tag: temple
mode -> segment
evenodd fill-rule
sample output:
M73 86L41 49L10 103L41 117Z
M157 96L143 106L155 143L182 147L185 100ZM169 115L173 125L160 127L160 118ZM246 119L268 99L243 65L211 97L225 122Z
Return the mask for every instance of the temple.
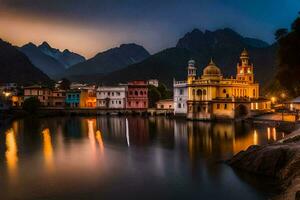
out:
M250 63L248 51L244 49L240 56L240 60L237 65L237 71L236 78L224 78L219 67L211 60L208 65L205 67L201 76L197 77L197 70L194 60L190 60L188 64L188 74L186 82L174 82L174 95L174 99L175 115L176 113L176 106L181 115L182 113L182 101L179 106L178 101L186 98L186 97L178 97L178 89L183 95L185 90L187 94L186 109L186 115L188 119L202 120L223 119L234 119L245 118L260 113L265 112L271 109L271 103L270 101L259 96L259 84L254 81L254 66Z

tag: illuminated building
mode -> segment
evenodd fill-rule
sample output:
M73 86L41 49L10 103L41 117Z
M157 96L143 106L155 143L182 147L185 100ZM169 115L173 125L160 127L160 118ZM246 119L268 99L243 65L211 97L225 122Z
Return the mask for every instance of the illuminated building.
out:
M50 98L52 95L52 90L50 88L41 86L39 85L34 85L32 86L24 87L24 100L25 100L32 97L37 97L40 102L42 106L49 106L51 105L51 101Z
M111 86L109 87L103 86L97 88L97 107L102 108L117 109L121 109L126 108L126 86Z
M204 68L202 76L197 77L196 73L197 69L195 66L195 61L190 60L188 66L188 74L186 86L187 90L187 118L190 119L201 120L224 119L232 119L248 117L254 114L264 112L271 109L271 101L259 97L259 84L254 81L254 68L253 64L250 64L248 52L245 50L241 53L239 62L237 65L237 71L236 78L224 78L220 70L212 60L210 62L207 67ZM185 88L184 83L183 84L183 88Z
M174 88L173 91L174 111L174 114L177 115L184 115L184 117L187 113L187 103L188 97L187 82L185 81L175 81L174 79L173 88Z
M163 99L165 100L161 100L156 103L156 107L157 109L172 110L174 109L174 104L173 99Z
M90 87L92 88L81 89L80 98L80 108L96 108L96 92L94 87Z
M127 85L127 91L126 108L129 109L147 109L148 107L148 85L146 81L132 81L125 85Z
M78 108L80 103L80 97L81 91L79 90L68 90L66 93L66 98L65 102L67 107L74 108Z

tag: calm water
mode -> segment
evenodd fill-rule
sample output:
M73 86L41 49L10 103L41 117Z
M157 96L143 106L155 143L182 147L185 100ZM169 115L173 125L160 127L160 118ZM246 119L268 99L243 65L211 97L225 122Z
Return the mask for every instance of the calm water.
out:
M0 200L9 199L51 199L55 200L66 199L160 199L250 199L267 199L276 193L274 181L235 171L228 166L217 161L225 159L253 144L264 144L281 138L285 134L273 128L263 127L254 127L248 124L218 123L188 122L184 120L176 120L159 117L155 118L129 117L126 124L126 117L101 117L89 118L74 117L66 118L25 119L16 121L7 129L0 129Z

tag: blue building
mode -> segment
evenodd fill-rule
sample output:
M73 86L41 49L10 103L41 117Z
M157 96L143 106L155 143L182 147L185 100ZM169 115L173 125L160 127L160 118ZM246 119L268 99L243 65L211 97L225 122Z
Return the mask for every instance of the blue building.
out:
M79 90L70 90L66 92L66 106L69 107L74 108L78 108L80 105L80 95L81 91Z

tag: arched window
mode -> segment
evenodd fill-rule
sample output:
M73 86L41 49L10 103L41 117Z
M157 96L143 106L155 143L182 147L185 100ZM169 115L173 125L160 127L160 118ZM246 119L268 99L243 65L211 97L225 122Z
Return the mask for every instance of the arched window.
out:
M205 89L204 89L202 94L205 95L207 94Z
M224 94L227 93L226 89L223 89L223 92Z
M197 91L197 95L200 96L202 95L202 90L198 89Z
M143 91L140 91L140 95L143 95Z
M138 91L135 91L135 95L138 95Z

